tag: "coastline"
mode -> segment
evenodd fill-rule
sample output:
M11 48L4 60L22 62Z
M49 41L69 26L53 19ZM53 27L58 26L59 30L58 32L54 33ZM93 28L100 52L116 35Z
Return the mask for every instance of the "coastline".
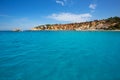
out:
M82 32L88 32L86 31L95 32L120 32L120 30L26 30L18 31L6 30L0 30L0 32L36 32L49 31L68 31L69 33L69 31Z
M119 33L120 30L28 30L30 31L34 31L32 32L37 31L79 31L77 32L82 31L118 31Z
M23 30L19 31L7 30L0 30L0 32L37 32L41 31L39 32L44 31L70 31L83 32L83 31L86 32L88 31L93 32L112 32L110 31L116 32L120 32L120 30Z
M38 30L36 31L41 30L51 30L56 31L61 30L65 31L63 30L68 30L83 31L105 31L103 30L107 31L105 30L110 31L108 30L113 31L119 31L120 29L120 17L111 17L111 18L99 20L95 20L86 22L73 23L63 24L51 24L39 25L32 28L31 30L35 31Z

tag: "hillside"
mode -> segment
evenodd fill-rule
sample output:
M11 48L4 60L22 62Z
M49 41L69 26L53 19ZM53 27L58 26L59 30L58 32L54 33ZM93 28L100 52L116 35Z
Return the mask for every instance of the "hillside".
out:
M111 18L100 20L96 20L87 22L77 23L63 24L49 24L37 26L31 29L34 31L35 30L120 30L120 17L111 17Z

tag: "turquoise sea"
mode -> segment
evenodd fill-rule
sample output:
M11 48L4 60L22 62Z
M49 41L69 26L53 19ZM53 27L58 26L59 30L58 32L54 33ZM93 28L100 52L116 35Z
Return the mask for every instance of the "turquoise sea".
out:
M0 80L120 80L120 32L108 31L78 31L50 31L22 32L15 32L5 31L7 32L2 31L1 33L0 31Z

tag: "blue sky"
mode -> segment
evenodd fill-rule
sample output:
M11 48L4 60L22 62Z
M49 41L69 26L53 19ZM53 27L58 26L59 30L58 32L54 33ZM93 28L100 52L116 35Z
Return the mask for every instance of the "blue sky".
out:
M65 23L78 22L82 22L97 19L101 19L110 17L115 16L119 16L120 18L120 0L0 0L0 30L10 30L16 28L26 29L30 29L34 27L35 26L45 24L60 24Z

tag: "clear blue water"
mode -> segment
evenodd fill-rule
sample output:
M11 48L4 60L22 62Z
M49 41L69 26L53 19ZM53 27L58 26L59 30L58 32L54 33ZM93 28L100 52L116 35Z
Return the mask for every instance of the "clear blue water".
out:
M84 31L80 32L72 31L42 31L40 32L0 32L0 80L120 80L120 32L92 32L88 31L84 32Z

